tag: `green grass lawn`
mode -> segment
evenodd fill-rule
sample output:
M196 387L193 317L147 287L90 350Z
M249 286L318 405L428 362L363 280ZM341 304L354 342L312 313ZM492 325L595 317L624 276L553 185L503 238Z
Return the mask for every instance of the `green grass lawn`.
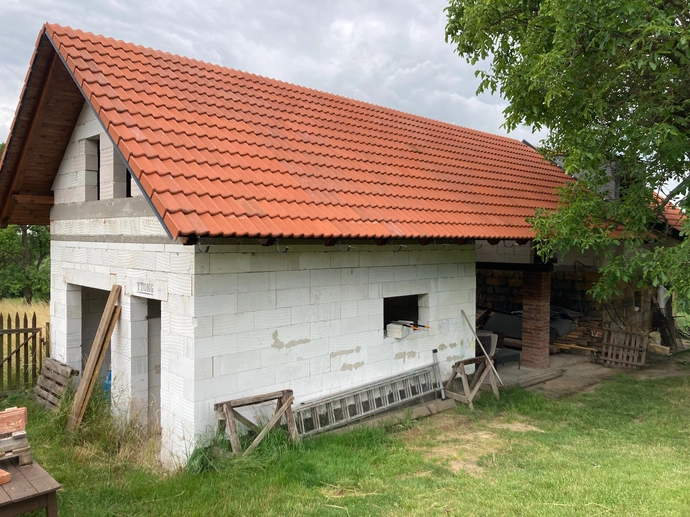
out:
M87 413L84 428L76 434L63 433L64 414L49 415L21 395L4 401L4 405L29 405L29 434L34 456L64 487L58 495L60 515L128 516L135 515L299 515L338 516L386 515L539 516L689 516L690 508L690 376L641 381L620 374L593 392L555 401L517 389L499 403L485 394L472 412L462 408L413 423L405 422L387 429L361 429L312 439L294 447L279 435L270 435L250 458L223 459L218 447L196 452L187 470L166 474L156 469L146 443L134 433L124 433L107 418L104 404L94 404Z

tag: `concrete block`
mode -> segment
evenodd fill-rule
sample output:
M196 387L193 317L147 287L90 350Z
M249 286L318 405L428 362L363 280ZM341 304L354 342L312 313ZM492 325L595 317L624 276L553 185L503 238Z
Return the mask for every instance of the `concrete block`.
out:
M321 375L330 371L331 365L330 355L319 355L309 359L309 371L310 377L316 377Z
M411 281L417 279L415 266L398 266L394 268L394 281Z
M380 251L366 252L361 252L359 262L360 267L379 267L392 265L392 260L393 252L388 246L388 248L382 246Z
M232 354L237 353L238 349L237 344L237 334L229 334L221 336L216 336L200 338L195 338L194 347L194 359L198 358L213 357L228 354ZM219 375L218 371L213 373Z
M171 294L176 294L184 296L191 296L193 291L193 276L189 275L171 273L167 275L168 289ZM206 293L210 295L214 293Z
M261 272L284 271L288 269L287 264L287 259L286 254L278 254L274 249L270 252L256 253L252 253L250 257L250 270L253 272Z
M405 296L417 294L425 294L430 292L430 280L414 280L416 281L398 282L391 282L382 284L382 293L384 298L392 297Z
M438 264L438 278L454 277L458 277L458 264Z
M357 339L355 335L351 334L341 334L343 335L329 337L327 340L328 342L328 353L331 355L346 355L353 352L357 349Z
M368 348L380 345L383 341L383 328L373 331L362 332L357 334L357 346L364 348Z
M310 305L294 307L291 308L291 324L297 324L339 319L341 315L341 303L324 303L317 305Z
M276 288L276 272L263 272L261 273L247 273L238 275L237 286L237 290L241 293L272 290Z
M328 338L333 336L337 336L341 334L341 325L340 320L330 320L328 321L323 321L315 322L311 323L311 330L310 334L312 339Z
M194 274L194 270L195 256L193 247L190 247L190 251L171 253L170 256L170 273Z
M342 331L344 335L350 335L369 330L368 325L368 317L352 317L350 318L343 318L340 320L340 324Z
M211 316L213 320L212 322L213 336L217 336L235 334L243 332L248 332L254 329L254 312L246 312L248 313L230 314L223 314Z
M283 383L287 386L291 386L294 381L299 379L308 378L310 373L309 366L309 360L302 360L276 366L275 372L276 376L275 380L278 384Z
M213 358L198 358L194 360L194 379L199 380L211 378L214 376L213 363Z
M273 346L275 343L275 339L274 335L276 331L272 329L264 329L262 330L253 330L249 332L242 332L237 334L238 348L238 352L253 351L264 349Z
M251 271L251 255L247 253L214 253L216 246L212 246L210 254L210 271L212 274L225 273L241 273Z
M371 283L384 282L390 282L394 281L395 275L395 269L391 266L386 267L373 267L369 268L369 280Z
M366 284L355 284L353 285L342 285L339 290L341 296L339 301L343 302L350 301L355 301L364 300L368 299L369 291L369 286Z
M310 286L313 288L318 287L339 286L341 283L341 273L339 269L332 269L328 268L324 269L311 270L310 275Z
M255 390L259 391L275 383L276 376L275 367L269 367L267 368L262 368L259 371L255 370L243 371L237 374L237 385L243 390Z
M341 302L341 318L352 318L358 316L357 306L358 308L358 301L350 301L346 302Z
M193 318L194 326L194 339L204 338L208 338L213 336L213 316L198 316Z
M383 293L382 284L379 283L369 284L368 294L368 298L371 299L379 299L383 297Z
M304 271L280 271L276 272L276 288L280 290L288 289L309 287L310 283L310 271L306 270Z
M288 326L290 325L291 315L290 308L282 308L278 309L274 309L263 311L254 311L254 329L258 330L267 329L274 329Z
M261 356L254 350L243 352L239 352L232 354L225 354L220 357L220 375L238 374L250 370L258 370L261 366Z
M229 273L224 274L219 274L199 275L194 278L194 292L195 296L209 296L233 294L237 292L238 278L238 274Z
M369 268L349 268L340 270L341 278L341 284L345 285L348 284L369 284L370 281L369 276Z
M288 289L277 290L277 308L309 305L310 299L310 290L308 287Z
M315 339L312 335L312 339L307 343L303 343L295 347L290 349L292 356L297 360L310 359L328 353L328 339L323 338L321 339Z
M229 294L210 296L204 296L198 295L194 297L194 314L197 316L211 316L237 312L238 304L237 293Z
M357 301L357 316L362 317L374 315L383 315L383 299L375 299L371 300L361 300Z
M334 252L330 254L330 267L335 268L359 268L359 260L360 254L353 249L348 252ZM347 245L343 245L343 249L347 249Z
M302 270L326 269L331 267L330 260L332 253L322 252L313 252L309 253L299 253L299 269Z
M261 291L259 292L238 293L238 311L243 312L258 311L274 309L277 307L277 298L276 291Z

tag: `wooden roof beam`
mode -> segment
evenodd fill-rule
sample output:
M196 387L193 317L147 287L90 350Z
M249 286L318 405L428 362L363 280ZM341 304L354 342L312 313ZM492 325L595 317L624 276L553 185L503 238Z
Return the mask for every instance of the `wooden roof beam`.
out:
M55 71L56 63L59 62L55 51L51 49L52 53L50 63L39 101L27 138L24 140L19 159L11 185L0 207L2 207L2 212L0 215L0 228L6 228L8 224L10 216L15 206L18 201L16 197L21 187L22 181L22 173L29 155L30 150L38 143L40 130L46 120L48 103L47 98L53 91L55 80Z

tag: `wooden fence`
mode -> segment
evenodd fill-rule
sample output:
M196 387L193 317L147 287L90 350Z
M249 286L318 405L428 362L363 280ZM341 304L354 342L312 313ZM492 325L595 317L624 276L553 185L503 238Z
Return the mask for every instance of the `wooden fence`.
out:
M35 312L30 319L28 314L24 313L23 318L17 313L4 315L0 314L0 392L12 391L31 387L36 384L43 365L44 358L49 356L50 350L49 336L51 331L47 322L45 329L37 326L37 320Z

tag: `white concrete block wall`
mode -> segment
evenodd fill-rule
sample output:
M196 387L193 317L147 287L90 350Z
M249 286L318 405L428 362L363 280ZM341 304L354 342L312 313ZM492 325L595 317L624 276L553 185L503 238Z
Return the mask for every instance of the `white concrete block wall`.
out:
M286 388L293 389L298 403L380 379L432 363L432 349L438 349L443 373L446 377L454 360L474 354L472 334L460 316L461 308L473 322L475 306L474 248L468 246L437 250L415 245L396 253L385 247L363 246L346 253L320 246L293 246L287 254L281 256L272 248L212 245L208 254L195 254L198 266L204 273L196 275L194 285L194 313L199 324L195 329L194 358L194 400L196 433L201 434L216 424L212 409L214 402ZM432 328L428 331L419 331L401 340L383 337L383 297L420 295L420 318Z
M76 242L54 239L51 243L51 341L54 356L82 371L82 286L109 291L114 283L124 287L119 301L122 311L111 342L111 354L113 378L113 402L119 413L128 418L136 417L143 423L146 419L145 407L149 400L148 355L147 295L136 291L137 281L155 287L153 297L161 301L160 349L160 414L162 433L161 459L170 466L183 461L193 446L194 428L194 337L198 323L194 317L194 305L191 301L196 248L173 244L127 243L84 241ZM158 268L162 263L167 269Z

